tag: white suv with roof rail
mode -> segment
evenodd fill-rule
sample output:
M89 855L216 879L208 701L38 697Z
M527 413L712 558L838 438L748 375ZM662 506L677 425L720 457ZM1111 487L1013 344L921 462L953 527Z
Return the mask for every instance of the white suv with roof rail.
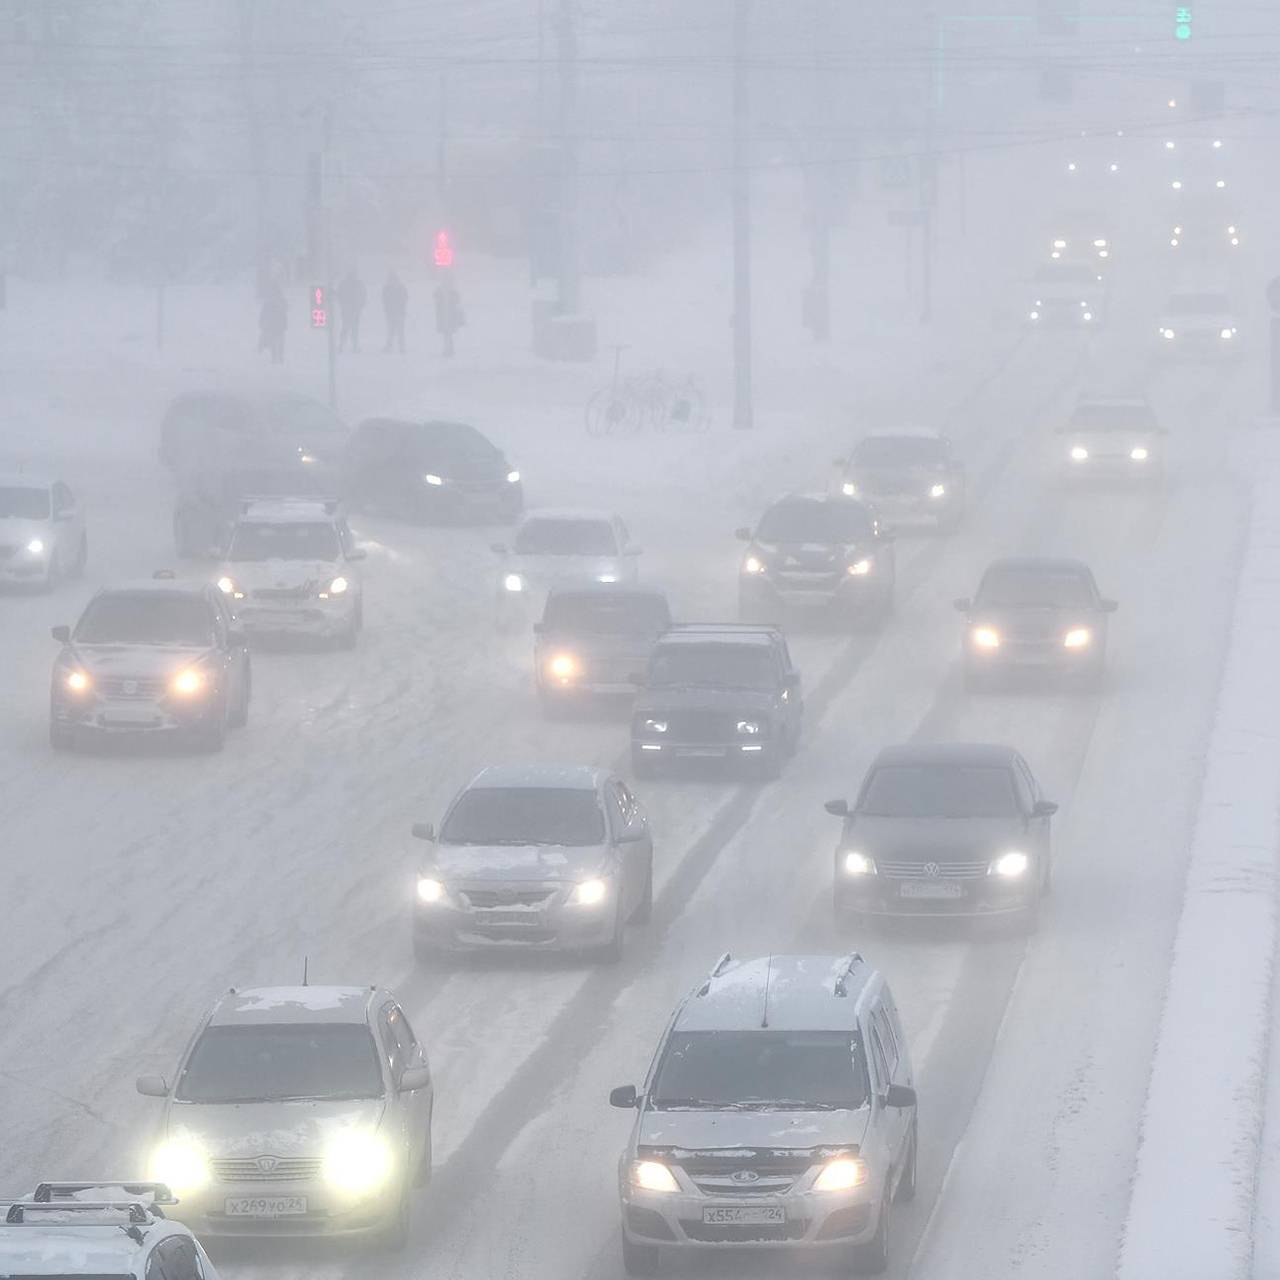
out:
M99 1183L40 1183L31 1195L8 1203L0 1201L4 1224L0 1228L0 1276L7 1280L71 1280L78 1276L90 1280L218 1280L218 1272L188 1228L166 1218L162 1208L177 1203L164 1184L106 1181Z
M887 982L859 954L841 956L785 955L736 962L727 954L679 1006L667 1027L641 1090L629 1085L612 1090L610 1104L638 1111L619 1168L623 1260L629 1276L655 1273L663 1249L684 1252L730 1247L801 1248L847 1255L856 1272L874 1274L884 1270L889 1258L891 1205L915 1195L918 1136L912 1072L903 1030Z

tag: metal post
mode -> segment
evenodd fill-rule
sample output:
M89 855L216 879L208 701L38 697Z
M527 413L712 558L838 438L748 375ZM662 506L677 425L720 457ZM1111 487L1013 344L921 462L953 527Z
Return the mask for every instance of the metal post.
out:
M734 280L733 335L734 361L734 391L733 426L739 429L753 428L752 376L751 217L750 153L747 140L749 107L746 53L750 0L735 0L734 25L732 189Z
M1280 315L1273 314L1270 321L1270 410L1273 415L1280 416Z
M830 330L830 290L829 285L834 187L831 150L825 140L818 147L820 163L809 171L807 184L812 204L811 214L812 290L811 331L816 341L827 342ZM813 83L815 123L818 133L830 129L835 116L832 106L831 73L822 62L832 45L830 0L815 0L812 29L815 57L819 65L815 67Z
M449 96L448 71L441 71L439 81L438 125L436 166L439 198L442 216L447 219L449 210L448 197L448 177L447 154Z
M576 128L577 52L575 24L575 0L560 0L558 23L558 62L560 85L559 112L559 129L561 153L560 232L557 311L563 315L577 314L579 304L579 279L577 233L577 151Z
M332 101L327 101L324 108L323 121L323 143L321 169L321 183L324 253L324 268L326 300L329 314L326 319L326 332L328 371L328 401L330 408L337 408L336 366L337 357L335 323L337 302L334 284L332 230L333 176L332 152L333 114Z

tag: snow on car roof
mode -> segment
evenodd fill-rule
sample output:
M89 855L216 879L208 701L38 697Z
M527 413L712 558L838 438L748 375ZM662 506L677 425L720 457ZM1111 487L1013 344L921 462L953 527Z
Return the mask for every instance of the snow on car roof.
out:
M564 764L522 763L518 764L490 765L482 769L468 785L468 789L517 787L522 788L595 790L603 774L602 770L590 765Z
M768 990L768 1029L795 1031L842 1031L855 1029L858 997L876 971L862 962L850 969L848 956L816 955L775 955L728 964L721 974L707 980L705 993L692 995L684 1005L676 1025L682 1030L747 1030L760 1028L765 1010L766 982ZM846 974L846 995L836 995L836 982Z
M1005 557L991 562L986 571L988 573L1009 570L1038 570L1050 574L1073 573L1085 576L1090 572L1085 562L1076 559L1043 557Z
M261 501L249 500L239 519L239 523L334 523L336 518L332 510L328 509L325 500L307 499L270 498Z
M161 594L199 596L204 593L206 583L201 580L166 578L147 578L145 579L130 579L102 588L96 595L139 594Z
M234 990L222 997L210 1018L210 1025L253 1022L260 1023L302 1022L359 1023L367 1021L366 1011L372 988L366 987L316 985L249 988Z
M0 1216L0 1276L13 1274L58 1276L77 1275L131 1275L142 1246L122 1229L130 1224L127 1210L104 1209L90 1215L73 1209L62 1215L55 1210L31 1215L21 1224L5 1224ZM152 1223L138 1228L145 1232L153 1231L158 1224ZM13 1202L0 1200L0 1214ZM166 1234L185 1234L167 1225Z
M721 644L731 643L737 645L747 644L760 647L769 647L773 642L774 631L764 627L756 631L744 624L727 624L722 629L713 624L688 624L664 633L658 641L659 646Z

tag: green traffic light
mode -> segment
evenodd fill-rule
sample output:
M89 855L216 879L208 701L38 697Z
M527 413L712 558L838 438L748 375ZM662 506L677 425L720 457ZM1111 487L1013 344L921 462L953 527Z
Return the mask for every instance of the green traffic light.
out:
M1175 29L1175 35L1178 40L1188 40L1191 36L1191 26L1187 23L1178 23Z

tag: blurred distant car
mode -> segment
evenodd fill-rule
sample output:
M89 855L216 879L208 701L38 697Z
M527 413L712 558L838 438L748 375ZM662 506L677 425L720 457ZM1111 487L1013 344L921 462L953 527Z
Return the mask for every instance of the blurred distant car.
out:
M739 571L739 615L744 621L773 619L791 607L832 610L851 619L881 621L892 609L896 579L896 561L892 534L882 527L873 509L856 498L827 494L790 494L778 500L765 511L755 528L739 528L735 536L749 544Z
M1062 263L1039 268L1033 280L1033 301L1026 315L1029 327L1041 329L1096 329L1105 321L1106 292L1094 269L1079 263Z
M935 431L922 428L884 429L868 434L857 443L848 458L843 460L842 494L870 503L877 516L895 526L912 523L931 523L948 530L959 525L965 508L966 479L963 464L955 457L950 440Z
M551 590L541 619L534 627L535 639L534 662L537 689L544 709L552 712L581 702L585 698L616 694L630 695L636 690L635 675L645 669L654 644L671 625L671 614L665 595L659 590L635 586L597 584L575 589Z
M1025 557L996 560L985 571L974 599L957 599L954 607L966 617L962 647L966 687L973 689L988 688L1000 675L1035 675L1076 681L1092 688L1100 685L1105 667L1108 615L1118 608L1115 601L1102 598L1088 565L1076 560Z
M1215 360L1232 359L1239 354L1243 343L1239 314L1227 294L1214 290L1185 289L1171 294L1157 322L1157 351L1169 358L1177 356Z
M352 502L364 508L411 520L441 518L513 521L523 510L523 489L519 471L513 468L502 451L471 425L450 421L410 421L378 417L358 424L347 449L347 473Z
M1169 244L1171 248L1186 254L1208 257L1238 248L1242 242L1242 231L1238 221L1214 211L1197 216L1185 216L1170 229Z
M0 475L0 584L29 585L49 591L65 576L77 576L83 572L87 561L88 547L83 514L79 502L67 485L59 481L20 474Z
M356 562L364 560L365 550L357 546L345 518L333 503L298 500L248 501L233 529L216 584L230 601L248 635L302 635L331 638L346 648L354 648L363 623L363 582Z
M532 764L485 767L453 800L437 833L427 824L415 824L412 834L431 843L418 874L413 933L415 955L422 960L440 951L514 947L583 952L606 962L621 959L627 923L647 924L653 907L653 841L646 816L625 782L606 771L589 766Z
M1108 228L1109 220L1105 213L1090 209L1071 209L1060 212L1051 221L1047 247L1049 257L1053 262L1074 263L1091 266L1096 274L1104 271L1112 256L1112 244Z
M297 461L305 466L336 469L342 466L348 431L341 419L328 407L307 397L279 392L244 392L202 391L179 395L166 410L161 426L160 459L178 475L225 469L231 458L241 467L272 467Z
M85 738L101 739L122 735L179 735L208 750L221 750L229 728L241 726L247 721L251 692L251 668L244 633L218 589L211 584L175 581L171 575L102 590L92 597L74 628L55 626L52 635L62 646L52 670L49 740L55 749L68 749Z
M1067 422L1057 429L1056 465L1066 479L1083 483L1104 480L1146 481L1159 478L1163 474L1165 429L1160 425L1150 404L1142 397L1128 398L1084 398L1079 401Z

